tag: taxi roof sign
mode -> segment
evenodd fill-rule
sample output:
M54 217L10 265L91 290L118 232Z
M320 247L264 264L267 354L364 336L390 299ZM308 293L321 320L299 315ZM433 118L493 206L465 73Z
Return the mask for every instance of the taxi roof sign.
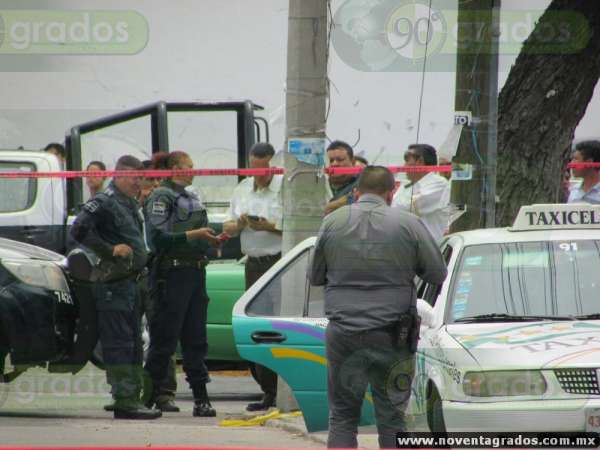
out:
M536 205L522 206L511 228L508 229L511 231L528 231L547 230L570 229L600 229L600 205L586 204L538 204Z

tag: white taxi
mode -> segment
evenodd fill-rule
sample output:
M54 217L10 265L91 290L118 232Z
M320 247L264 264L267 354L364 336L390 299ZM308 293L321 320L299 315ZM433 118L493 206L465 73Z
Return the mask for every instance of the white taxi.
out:
M450 235L440 245L450 273L442 287L420 283L418 309L423 318L408 413L410 427L415 430L450 431L600 431L600 205L535 205L522 208L512 228L477 230ZM310 238L293 249L239 300L234 309L234 333L241 357L271 367L289 384L303 413L309 432L327 428L326 367L322 289L311 286L306 282L306 271L315 239ZM372 423L372 403L367 394L361 419L363 424Z
M600 422L600 207L589 205L536 205L522 208L513 226L505 229L485 229L454 234L443 241L442 249L450 274L442 287L421 285L420 296L432 307L429 325L422 328L410 412L416 428L428 428L434 431L599 431Z

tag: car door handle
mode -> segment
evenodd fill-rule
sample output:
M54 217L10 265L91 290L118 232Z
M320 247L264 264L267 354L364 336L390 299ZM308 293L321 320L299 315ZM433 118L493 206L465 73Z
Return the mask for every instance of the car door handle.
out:
M252 333L251 337L254 342L259 343L280 343L286 341L287 337L281 333L277 332L269 331L260 331Z

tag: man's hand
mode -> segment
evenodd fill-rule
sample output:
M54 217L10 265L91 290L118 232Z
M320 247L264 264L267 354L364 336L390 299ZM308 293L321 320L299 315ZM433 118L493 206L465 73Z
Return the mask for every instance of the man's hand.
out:
M259 220L253 220L249 218L247 219L248 223L248 226L252 229L256 231L269 231L273 232L276 231L276 227L274 223L270 222L266 219L261 217Z
M325 214L328 214L334 211L339 208L348 204L348 200L346 195L345 195L340 198L336 200L331 201L326 205Z
M188 241L199 240L205 240L211 245L215 247L220 246L221 242L217 238L213 229L208 227L200 228L192 230L186 232L186 236Z
M238 236L244 228L248 226L247 214L243 214L236 220L228 220L223 223L223 231L233 237Z
M132 248L125 244L118 244L113 247L113 256L116 257L120 257L125 258L129 257L132 253Z

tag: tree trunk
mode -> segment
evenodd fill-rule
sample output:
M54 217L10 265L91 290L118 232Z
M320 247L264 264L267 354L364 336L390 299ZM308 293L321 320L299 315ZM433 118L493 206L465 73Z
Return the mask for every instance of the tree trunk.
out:
M600 75L600 6L596 0L554 0L540 19L531 36L527 39L499 97L498 157L498 187L499 202L497 206L496 225L506 226L512 223L521 205L557 202L560 198L560 183L576 127L585 113ZM550 26L555 27L560 20L567 20L570 24L579 21L586 25L575 28L582 43L581 49L571 53L549 50L544 54L538 53ZM579 13L577 20L572 12Z

